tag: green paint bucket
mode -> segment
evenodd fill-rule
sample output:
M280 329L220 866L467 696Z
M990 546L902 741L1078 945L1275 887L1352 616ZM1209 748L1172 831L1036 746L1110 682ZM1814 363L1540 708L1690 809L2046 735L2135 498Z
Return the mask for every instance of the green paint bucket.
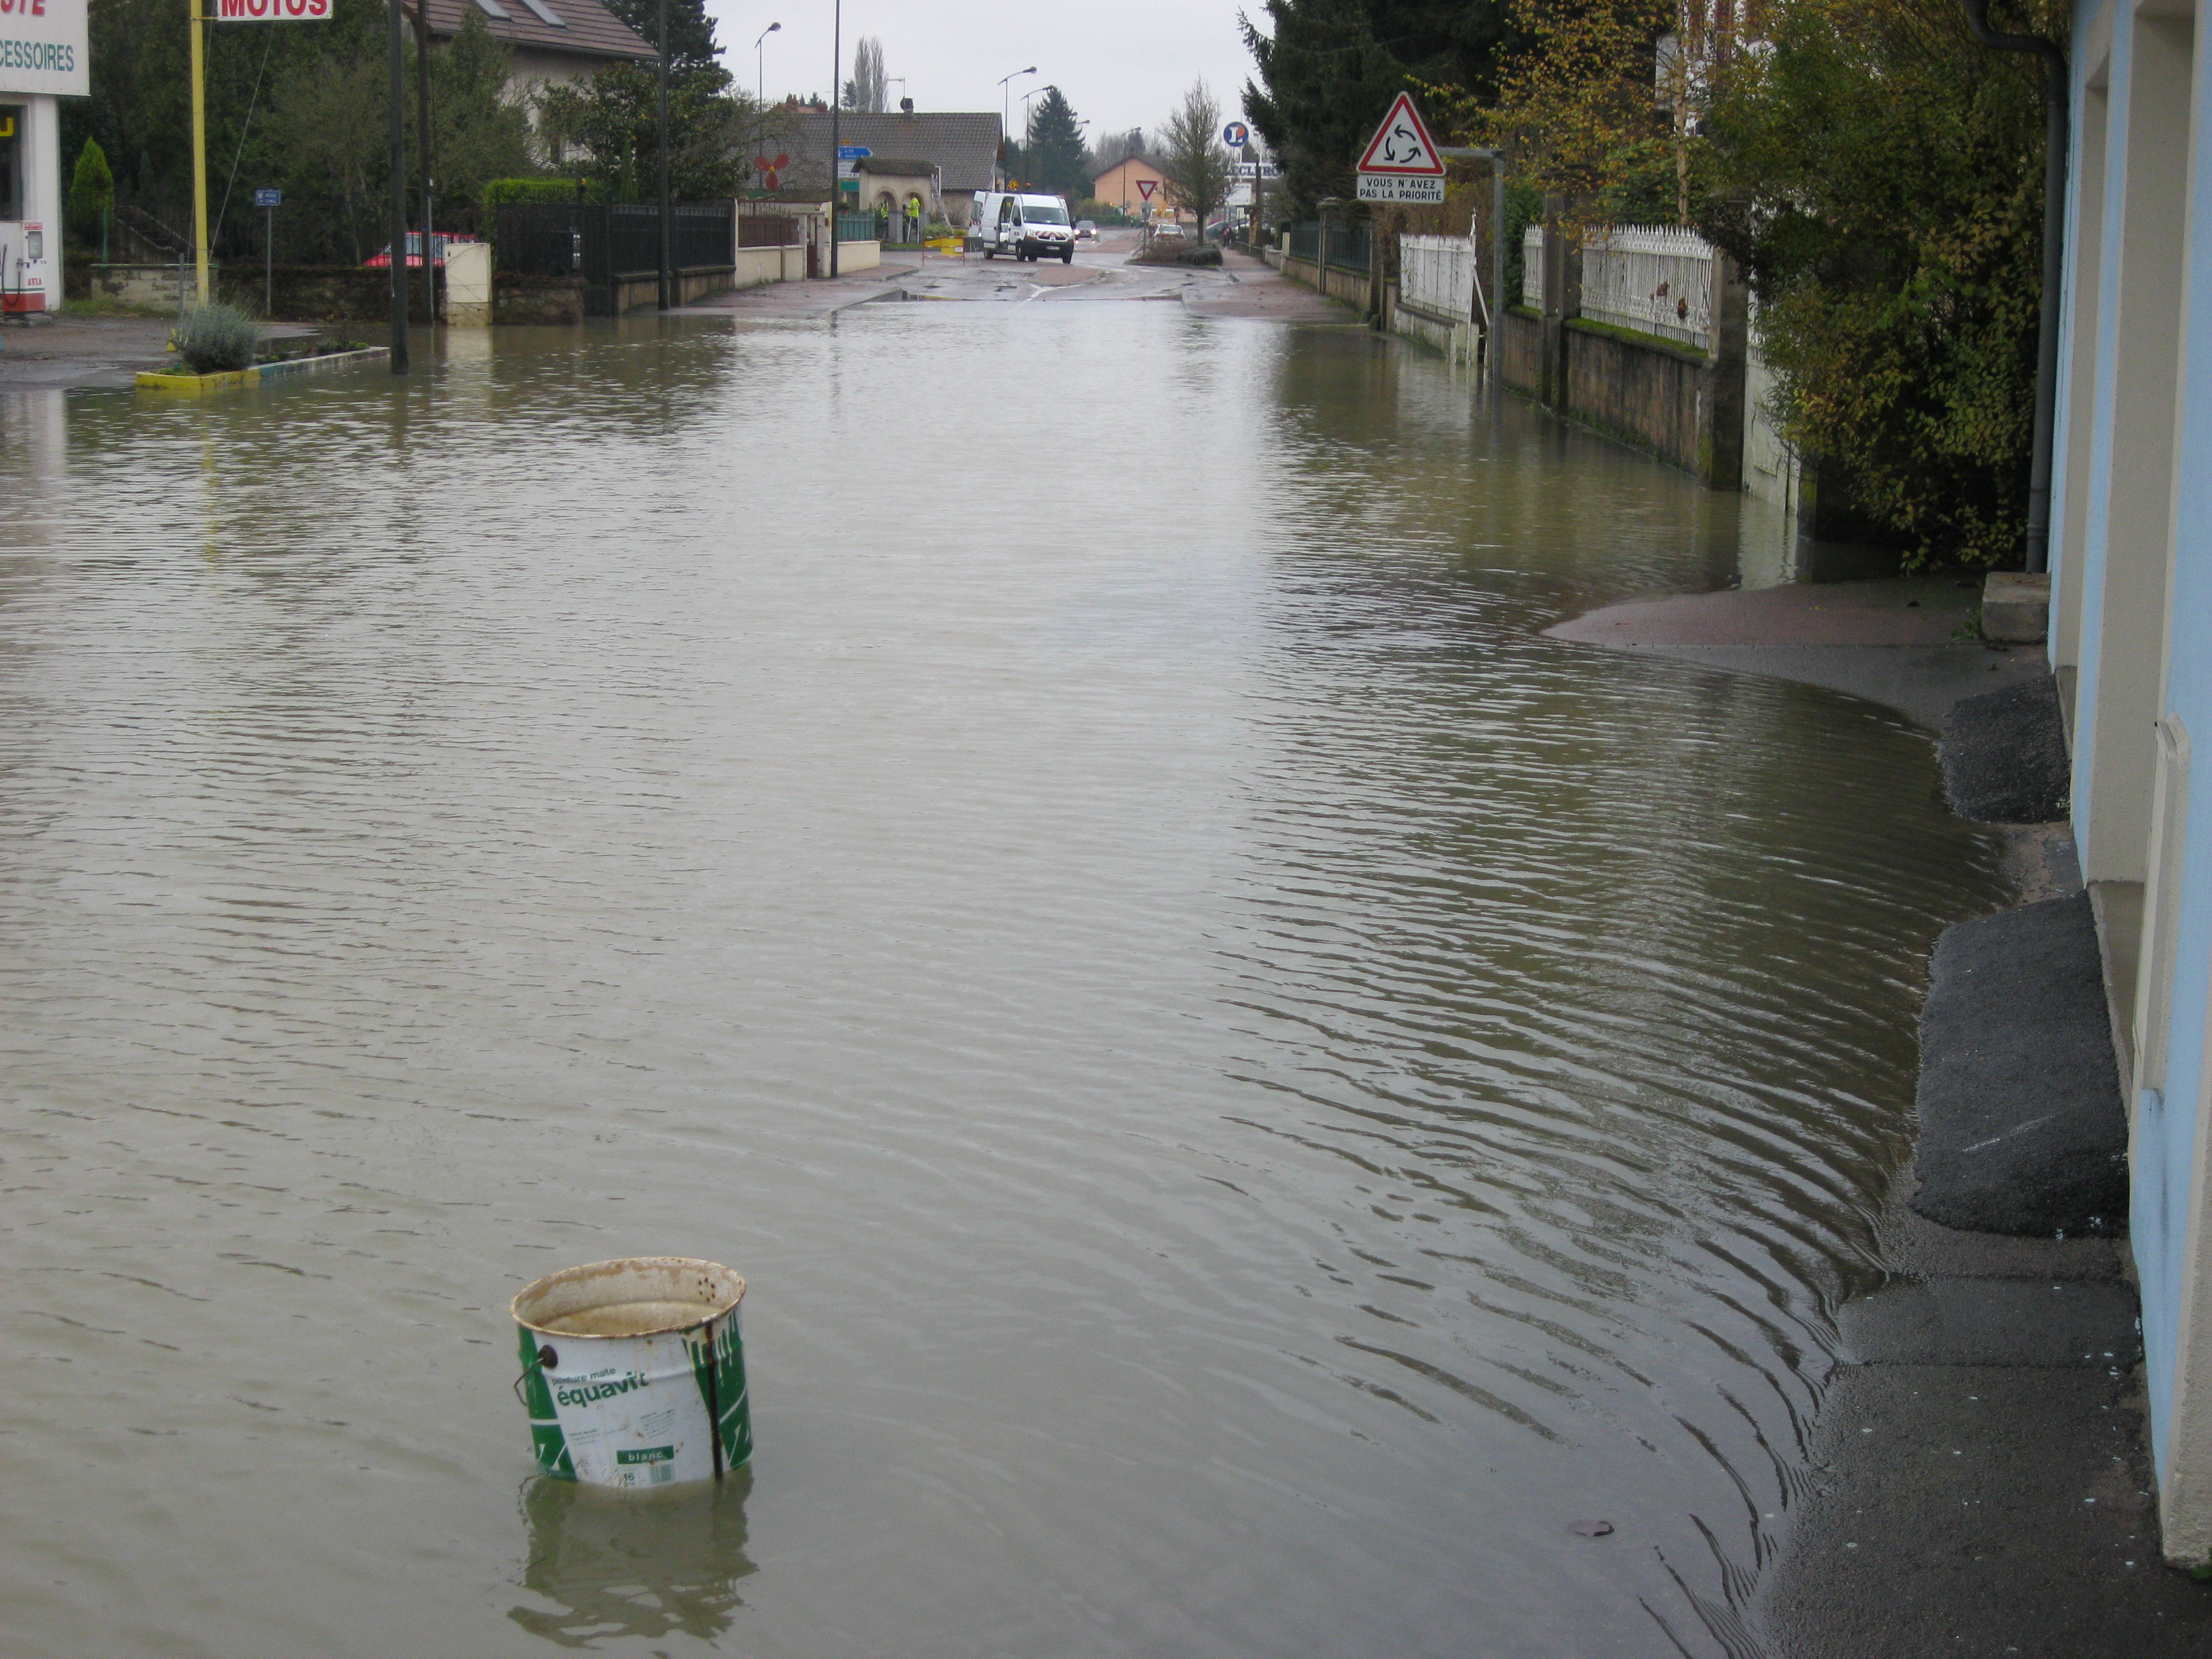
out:
M537 1464L549 1476L611 1487L656 1487L712 1478L749 1461L752 1443L738 1315L745 1281L732 1269L711 1262L677 1256L618 1259L568 1268L537 1280L513 1298L523 1369L515 1386L529 1413Z

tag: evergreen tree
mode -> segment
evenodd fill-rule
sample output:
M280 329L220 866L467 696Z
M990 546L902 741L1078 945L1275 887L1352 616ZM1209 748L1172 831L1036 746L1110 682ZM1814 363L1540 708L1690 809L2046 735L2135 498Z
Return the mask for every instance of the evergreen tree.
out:
M1290 198L1301 211L1325 196L1351 196L1357 156L1396 94L1415 79L1460 87L1487 101L1497 94L1498 58L1521 38L1507 0L1264 0L1270 34L1243 19L1244 36L1259 67L1258 78L1245 84L1245 113L1281 167Z
M706 12L704 0L667 0L672 88L686 74L720 69L716 61L725 51L715 40L715 22ZM609 9L649 44L659 46L659 16L661 0L605 0Z
M75 167L68 201L68 229L77 241L88 246L105 235L107 215L114 201L114 181L104 152L95 138L87 138Z
M582 168L596 185L599 199L635 203L658 199L657 76L650 66L623 63L600 70L581 86L548 85L538 95L542 134L577 148L588 158ZM676 201L704 201L734 196L751 170L750 155L760 148L761 119L749 94L732 89L727 72L713 66L672 76L669 110L671 194Z
M1021 174L1033 189L1079 201L1090 196L1086 150L1080 133L1083 125L1057 86L1048 86L1034 106L1026 143L1022 148Z

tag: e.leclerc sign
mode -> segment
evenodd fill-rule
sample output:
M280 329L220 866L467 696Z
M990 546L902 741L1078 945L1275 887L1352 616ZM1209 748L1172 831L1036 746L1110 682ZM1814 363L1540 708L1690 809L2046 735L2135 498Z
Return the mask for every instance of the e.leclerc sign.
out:
M88 96L88 0L0 0L0 94L41 94L64 96Z

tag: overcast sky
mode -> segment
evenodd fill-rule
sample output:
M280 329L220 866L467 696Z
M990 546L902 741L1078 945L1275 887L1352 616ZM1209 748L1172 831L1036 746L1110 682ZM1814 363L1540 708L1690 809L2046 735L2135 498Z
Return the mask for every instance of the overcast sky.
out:
M1027 0L843 0L842 76L849 76L854 41L872 33L883 42L892 108L903 92L923 111L1000 110L999 76L1034 64L1039 73L1012 82L1013 131L1021 131L1023 91L1056 83L1084 121L1085 139L1139 125L1152 131L1162 123L1194 77L1203 75L1230 118L1242 118L1241 89L1252 68L1237 28L1238 0L1119 0L1119 3L1066 6ZM771 21L783 25L764 42L766 94L831 93L832 0L706 0L730 72L748 88L756 82L755 39Z

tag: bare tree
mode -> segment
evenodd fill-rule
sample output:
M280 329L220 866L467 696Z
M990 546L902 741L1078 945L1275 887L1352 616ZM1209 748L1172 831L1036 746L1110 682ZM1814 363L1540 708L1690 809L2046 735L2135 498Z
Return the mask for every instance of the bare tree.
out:
M1151 150L1141 128L1101 136L1091 147L1088 161L1088 175L1094 178L1130 156L1145 156Z
M1200 78L1187 92L1182 106L1170 115L1161 133L1159 152L1150 158L1165 177L1170 194L1177 206L1191 208L1199 216L1199 241L1202 246L1205 228L1214 210L1226 200L1234 176L1234 162L1218 137L1222 123L1221 106Z
M853 78L846 83L844 100L847 108L863 112L883 112L886 108L888 83L882 44L878 37L863 36L855 43Z

